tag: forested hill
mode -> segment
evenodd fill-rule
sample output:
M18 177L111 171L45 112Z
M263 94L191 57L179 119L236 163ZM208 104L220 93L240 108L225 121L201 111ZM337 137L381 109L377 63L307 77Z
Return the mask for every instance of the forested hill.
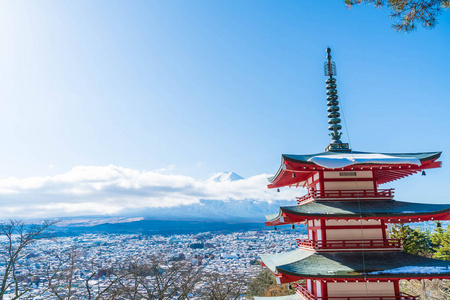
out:
M106 223L93 226L63 226L57 228L57 235L69 235L89 233L103 233L107 234L116 233L121 233L156 234L185 234L211 231L212 232L233 232L255 230L273 230L273 227L266 227L263 222L253 222L249 223L237 222L224 222L202 221L178 221L156 220L143 220L139 221L122 223ZM299 227L297 231L301 234L307 233L305 227ZM291 230L289 226L279 227L279 230Z

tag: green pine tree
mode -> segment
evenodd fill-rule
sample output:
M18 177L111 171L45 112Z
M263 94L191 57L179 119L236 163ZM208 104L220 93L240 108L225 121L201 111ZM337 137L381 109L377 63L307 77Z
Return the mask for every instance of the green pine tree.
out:
M403 240L403 251L410 254L426 256L431 256L433 251L431 244L431 237L429 232L421 230L421 228L414 229L407 225L403 224L397 224L392 227L390 234L390 238L395 239L399 239Z
M450 230L448 226L445 230L443 228L441 223L440 222L436 222L436 228L432 235L431 236L431 244L433 252L433 258L444 260L450 260Z

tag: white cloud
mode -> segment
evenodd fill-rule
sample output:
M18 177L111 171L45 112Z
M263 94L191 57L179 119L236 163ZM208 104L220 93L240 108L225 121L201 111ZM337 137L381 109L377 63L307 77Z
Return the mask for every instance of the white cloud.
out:
M278 193L274 190L267 189L267 174L258 175L242 180L230 182L213 182L205 183L196 180L192 177L154 172L142 171L110 165L106 166L78 166L66 173L53 176L42 177L16 178L12 177L0 180L0 219L9 218L74 216L85 215L118 214L125 209L135 209L157 207L170 207L198 203L202 200L256 200L270 202L280 200L290 200L302 193L302 189L286 189ZM165 171L173 167L168 166Z
M176 166L175 164L172 164L166 167L161 168L156 170L155 172L160 173L162 173L172 171L174 170Z

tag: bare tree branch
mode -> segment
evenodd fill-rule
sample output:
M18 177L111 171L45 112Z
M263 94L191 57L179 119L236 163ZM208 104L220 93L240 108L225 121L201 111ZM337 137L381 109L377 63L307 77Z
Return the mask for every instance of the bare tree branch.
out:
M48 237L50 227L56 223L55 221L45 221L38 225L27 225L22 222L23 221L11 220L5 224L0 224L0 236L6 237L6 243L3 243L0 252L3 256L5 265L4 273L0 275L1 279L0 294L0 300L3 299L8 290L13 287L14 291L14 295L13 299L17 299L24 296L31 290L23 286L24 276L18 277L16 271L18 267L17 264L24 256L26 254L25 249L34 242L40 239Z

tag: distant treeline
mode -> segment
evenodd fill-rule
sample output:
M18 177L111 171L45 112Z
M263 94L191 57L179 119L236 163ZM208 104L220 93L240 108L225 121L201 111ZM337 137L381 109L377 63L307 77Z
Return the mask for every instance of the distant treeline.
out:
M61 236L68 236L89 233L120 234L139 234L150 235L157 234L161 235L182 234L194 234L202 232L221 232L225 233L246 231L255 230L273 230L273 227L267 227L261 222L243 223L245 222L222 222L200 221L144 220L125 223L108 223L92 226L71 226L57 227L55 231L56 235ZM306 227L300 226L295 230L301 234L306 234ZM278 230L292 230L288 227L283 227Z

